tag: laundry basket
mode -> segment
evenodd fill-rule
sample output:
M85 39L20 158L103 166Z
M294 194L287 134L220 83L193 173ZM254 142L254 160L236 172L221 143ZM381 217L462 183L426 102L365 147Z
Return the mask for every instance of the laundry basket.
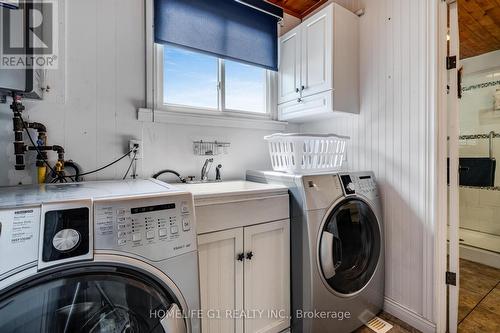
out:
M313 134L287 134L277 133L263 138L268 141L270 154L273 170L299 174L339 171L345 166L346 156L346 148L349 137L332 134L321 135Z

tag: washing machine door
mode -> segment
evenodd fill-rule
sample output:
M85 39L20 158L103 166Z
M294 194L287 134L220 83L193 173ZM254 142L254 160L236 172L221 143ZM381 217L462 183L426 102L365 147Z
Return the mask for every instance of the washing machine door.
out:
M381 252L381 233L378 221L370 206L365 201L353 198L344 200L335 207L324 222L320 235L319 244L319 260L320 270L326 283L330 290L343 296L351 296L361 291L368 283L375 272Z
M92 333L131 332L186 333L186 325L178 302L173 294L166 288L153 279L135 270L123 268L101 267L86 267L51 274L23 284L0 297L0 333L31 332L63 333L86 332Z

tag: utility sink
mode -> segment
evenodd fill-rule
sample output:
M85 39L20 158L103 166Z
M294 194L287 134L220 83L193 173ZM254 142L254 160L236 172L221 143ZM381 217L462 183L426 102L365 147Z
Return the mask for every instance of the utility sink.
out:
M201 184L216 183L220 183L224 181L219 180L215 180L211 179L209 180L197 180L187 181L184 183L182 184L190 184L188 185L195 184Z
M218 182L190 184L182 184L174 185L181 190L191 192L194 197L194 201L196 216L196 229L198 234L202 234L224 230L254 225L271 221L285 220L289 218L289 199L287 187L280 185L258 183L240 180Z
M196 200L198 198L210 197L227 196L263 193L270 192L274 192L279 188L286 189L286 187L278 185L265 184L252 182L241 180L236 180L234 181L201 182L193 183L175 184L174 186L187 191L192 192Z

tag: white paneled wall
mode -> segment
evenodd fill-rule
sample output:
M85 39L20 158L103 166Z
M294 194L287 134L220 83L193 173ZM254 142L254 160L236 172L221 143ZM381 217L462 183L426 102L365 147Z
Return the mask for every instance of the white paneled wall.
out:
M204 158L192 154L192 140L218 140L231 142L229 154L215 158L214 164L223 163L222 175L224 179L244 178L246 168L267 169L271 167L266 146L263 137L274 132L269 130L256 130L233 128L192 126L188 123L180 125L144 123L137 120L137 109L145 106L146 79L144 1L140 0L73 0L59 2L61 10L60 40L60 68L49 72L48 84L52 89L43 101L25 101L26 107L25 118L47 124L49 143L63 145L67 152L66 157L80 163L84 170L91 170L101 166L126 153L129 138L143 139L144 149L144 158L139 164L139 176L147 177L161 169L169 168L177 170L184 175L199 176ZM0 186L35 182L37 177L34 168L34 154L26 154L27 171L14 171L12 113L8 105L0 104ZM120 163L86 179L121 179L130 161L127 157ZM55 154L49 153L51 160L55 159ZM214 178L214 167L209 174ZM176 180L167 176L166 180Z
M386 295L389 301L409 311L413 315L433 322L432 295L432 265L432 249L424 248L426 238L432 231L432 207L427 194L430 190L427 176L429 167L434 161L429 143L434 129L427 127L433 111L427 109L429 96L427 83L428 19L427 12L428 6L435 5L432 0L376 0L359 1L366 13L361 19L361 115L340 115L334 119L300 126L302 132L342 133L351 137L348 161L350 168L356 170L374 170L380 186L383 200L386 241Z

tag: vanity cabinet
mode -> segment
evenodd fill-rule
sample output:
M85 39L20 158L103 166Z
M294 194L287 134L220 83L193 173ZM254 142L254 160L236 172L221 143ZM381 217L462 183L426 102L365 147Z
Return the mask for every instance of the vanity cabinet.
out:
M242 311L244 291L243 278L244 265L243 260L239 261L238 258L243 252L243 228L234 229L206 234L198 236L199 265L200 283L200 292L201 308L203 311L202 324L202 332L239 333L243 333L243 321L234 319L226 315L226 310Z
M202 332L207 333L280 332L291 326L288 318L290 311L289 224L288 220L274 222L206 234L198 236L200 277L200 291L201 309L209 315L202 318ZM212 313L218 318L209 318ZM263 312L255 312L256 308Z
M244 268L244 310L260 309L264 311L260 317L244 319L244 332L281 332L290 326L290 273L290 239L289 220L283 220L244 228L244 250L245 255Z
M209 184L181 185L182 189L192 192L194 197L198 242L200 290L200 302L203 315L201 324L203 333L276 333L285 331L290 325L290 221L288 188L280 185L264 184L242 181L234 181Z
M339 5L332 3L303 21L300 25L288 32L279 39L279 50L280 58L278 80L278 108L280 120L303 122L318 119L332 114L336 111L340 112L359 113L359 18L353 13Z

